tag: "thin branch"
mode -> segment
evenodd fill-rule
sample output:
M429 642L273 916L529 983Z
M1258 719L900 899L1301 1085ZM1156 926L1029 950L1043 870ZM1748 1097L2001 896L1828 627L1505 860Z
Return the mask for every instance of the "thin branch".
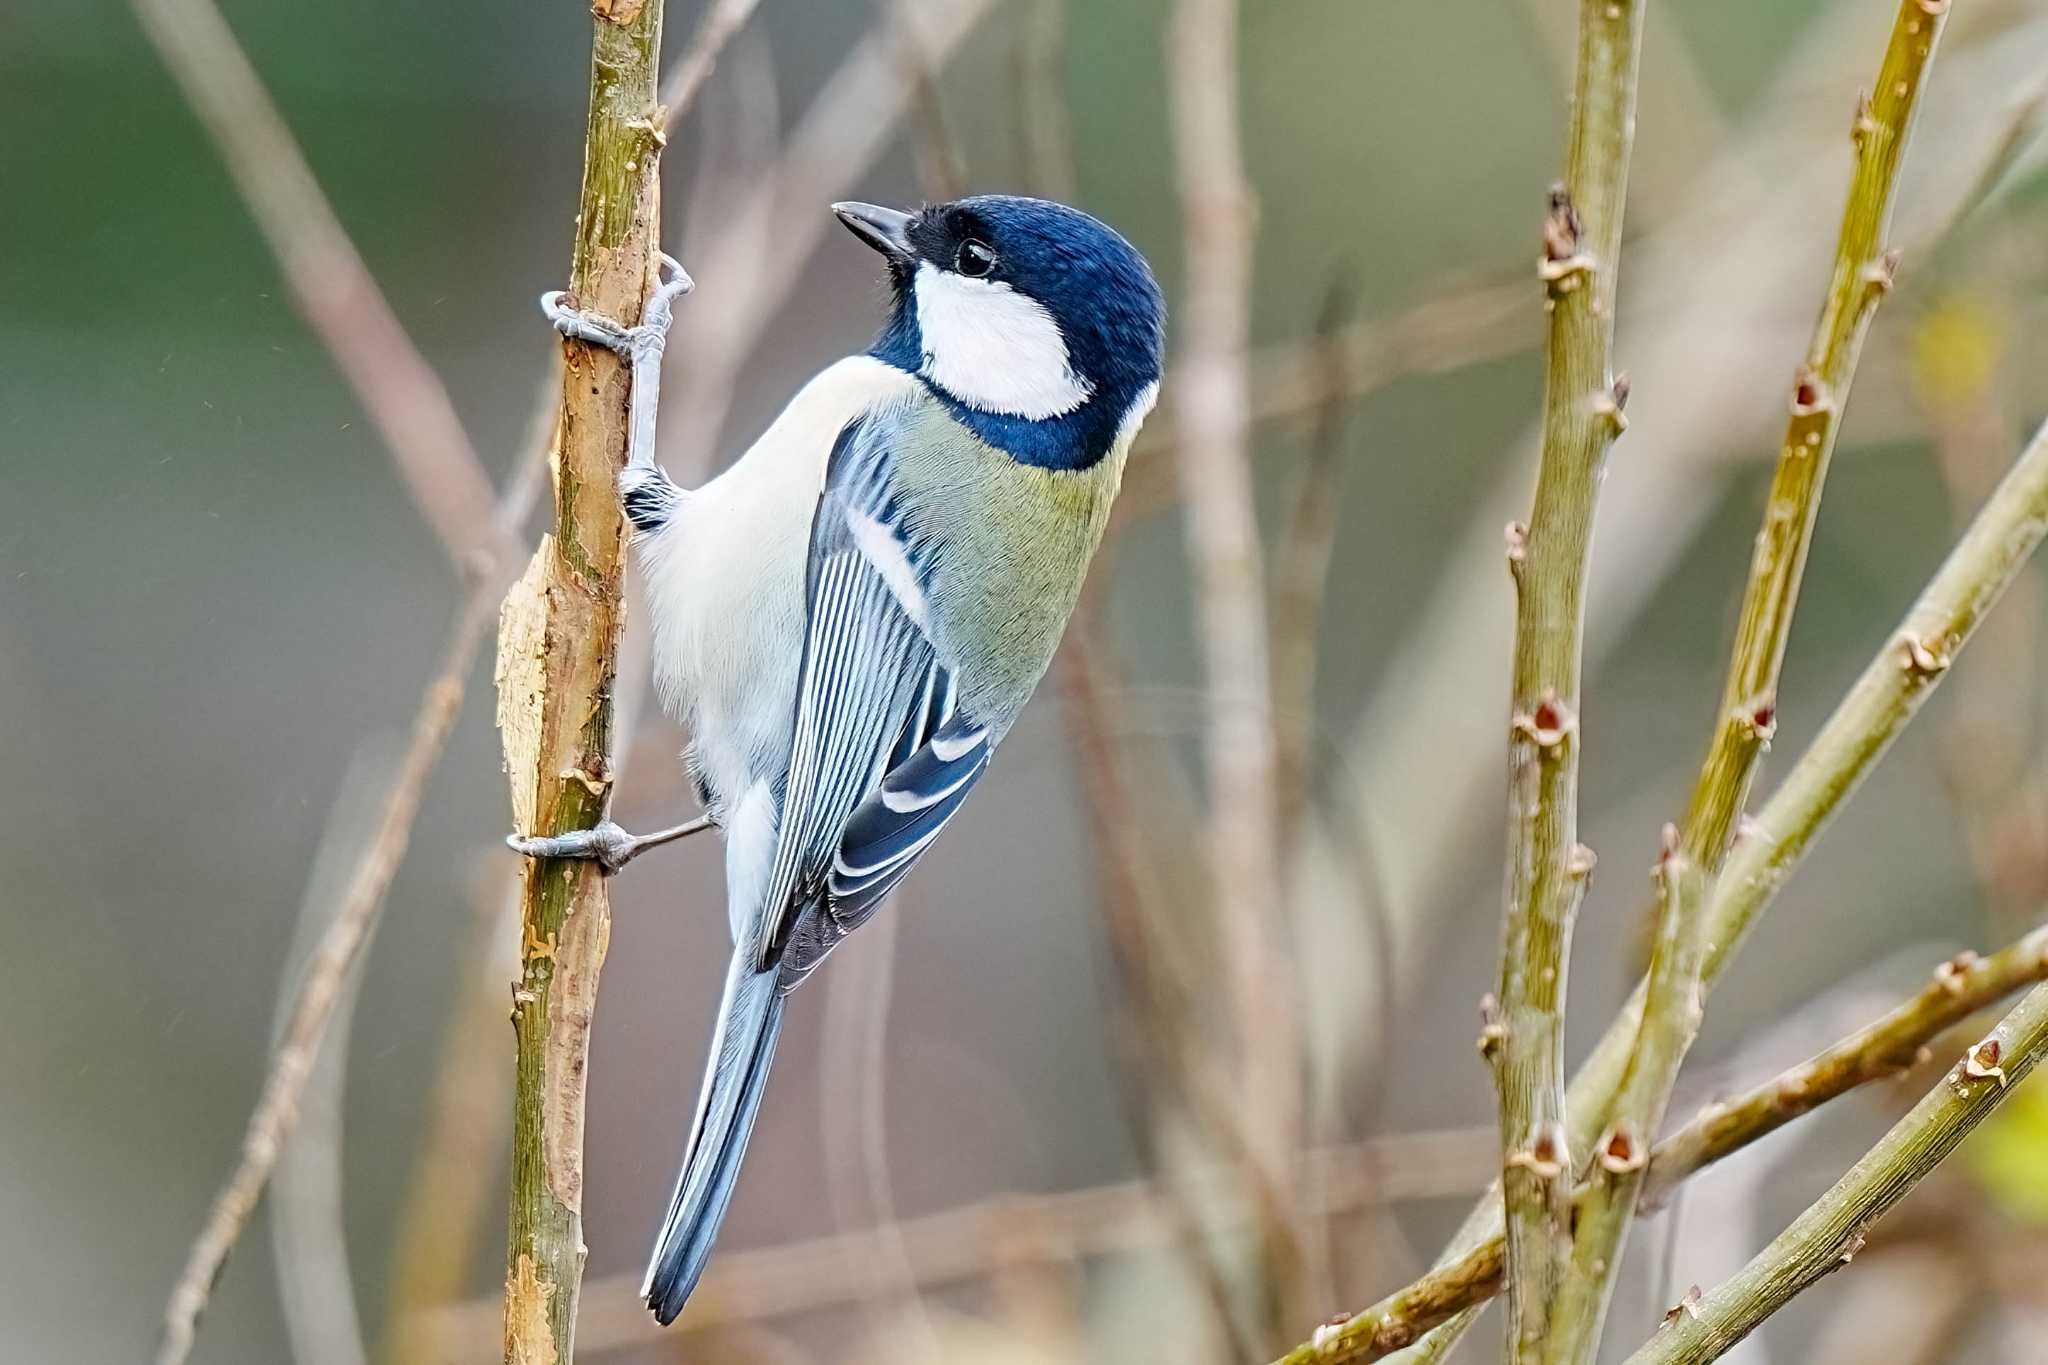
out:
M1727 1104L1707 1107L1690 1125L1656 1145L1639 1207L1653 1210L1693 1174L1759 1140L1821 1104L1913 1065L1928 1044L1954 1025L2028 985L2048 980L2048 927L1982 959L1967 953L1937 967L1930 987L1862 1030ZM1475 1310L1500 1291L1504 1247L1498 1233L1376 1305L1327 1324L1278 1365L1351 1365L1378 1360L1415 1342L1424 1332ZM1582 1184L1574 1198L1582 1210L1592 1187Z
M1018 115L1013 122L1017 164L1022 181L1038 193L1061 202L1075 202L1079 192L1076 146L1067 87L1066 0L1027 0L1016 8L1012 63Z
M1441 375L1520 354L1537 343L1537 330L1527 305L1527 286L1520 282L1455 289L1392 315L1362 319L1327 337L1271 344L1251 353L1251 419L1255 424L1316 412L1330 400L1329 358L1342 357L1341 396L1348 401L1379 391L1405 379ZM1136 443L1125 487L1118 500L1113 525L1122 526L1167 508L1181 495L1171 454L1179 447L1180 433L1167 412L1149 422Z
M494 870L479 894L458 954L459 971L430 1091L424 1129L411 1163L392 1241L386 1314L375 1358L379 1365L409 1365L438 1358L433 1344L422 1329L424 1311L461 1300L470 1283L484 1211L494 1201L496 1180L510 1135L509 1079L501 1065L506 1021L504 982L517 971L519 904L515 865L494 852Z
M1178 462L1187 509L1187 540L1207 695L1205 742L1210 907L1222 934L1241 1091L1238 1107L1251 1179L1274 1191L1289 1189L1301 1131L1301 1062L1289 964L1275 938L1278 926L1266 909L1278 884L1277 796L1265 595L1254 486L1249 457L1249 326L1255 205L1243 164L1240 129L1237 0L1178 0L1168 36L1172 121L1185 241L1182 342L1172 400L1181 431ZM1281 1218L1262 1227L1263 1299L1253 1314L1259 1337L1280 1330L1299 1309L1304 1248L1298 1231Z
M1307 460L1299 475L1289 515L1276 544L1272 568L1270 627L1275 724L1277 824L1283 847L1292 846L1309 805L1313 784L1312 741L1316 728L1316 695L1323 607L1337 531L1348 409L1344 383L1350 368L1344 349L1342 321L1350 302L1348 282L1338 279L1327 292L1318 324L1317 364L1325 398L1315 413Z
M1860 100L1852 133L1856 161L1825 297L1807 354L1794 380L1787 426L1740 613L1736 639L1712 740L1682 823L1659 857L1657 931L1642 1027L1613 1097L1575 1108L1567 1132L1574 1153L1594 1147L1596 1193L1578 1227L1545 1358L1562 1365L1584 1365L1594 1357L1643 1173L1642 1160L1698 1026L1703 945L1699 922L1705 887L1723 865L1761 757L1776 725L1778 681L1827 468L1869 321L1892 280L1897 257L1884 251L1900 165L1948 5L1902 0L1878 76L1876 96Z
M517 833L556 835L593 826L606 810L611 790L612 686L623 621L624 519L614 485L627 448L630 385L627 367L613 353L568 342L557 430L554 526L502 608L498 662L499 714ZM581 1232L582 1134L590 1026L609 930L608 896L602 873L592 861L529 859L523 867L521 972L512 994L516 1055L510 1227L506 1278L505 1351L508 1361L572 1360L584 1248ZM663 0L600 0L593 10L589 116L570 290L578 307L631 324L638 321L652 282L659 234L659 153L664 140L656 95Z
M662 444L685 468L708 465L739 377L763 334L805 275L797 265L809 258L835 222L823 206L848 194L892 143L915 98L904 78L901 45L885 23L850 50L791 131L778 162L725 208L716 235L705 238L693 255L705 278L718 281L679 316L666 354L670 369L681 373L681 397L664 416ZM944 64L993 8L997 0L907 0L916 5L923 57L936 70Z
M676 129L711 75L725 46L749 20L759 5L760 0L716 0L702 15L688 48L675 62L660 87L658 96L665 132Z
M1987 1037L1970 1049L1905 1118L1751 1262L1697 1305L1677 1310L1653 1339L1629 1359L1629 1365L1701 1365L1717 1359L1795 1296L1849 1263L1863 1244L1866 1229L1892 1209L1970 1133L2027 1075L2048 1049L2048 985L2034 987Z
M2048 928L2041 928L1985 958L1969 951L1938 965L1925 989L1881 1018L1800 1065L1791 1068L1734 1099L1708 1105L1683 1128L1657 1144L1640 1195L1640 1208L1651 1211L1662 1205L1677 1182L1849 1090L1897 1074L1920 1062L1931 1040L2023 987L2048 980Z
M466 574L487 570L509 552L509 541L490 516L494 500L489 479L438 377L411 341L331 208L286 125L213 0L130 0L143 28L213 139L275 258L300 311L332 356L382 438L413 498L455 564Z
M329 1034L320 1045L300 1100L294 1140L283 1146L268 1188L270 1239L279 1305L294 1365L363 1365L367 1358L348 1252L343 1171L343 1137L349 1036L363 978L362 956L347 971L333 1011ZM309 871L288 961L298 964L318 940L342 902L349 876L373 834L396 751L396 736L380 735L365 742L351 758L332 804ZM289 1020L302 981L289 971L279 980L271 1044Z
M1745 828L1702 910L1702 988L1712 988L1752 928L1834 816L1939 684L1981 620L2048 532L2048 426L2043 426L1913 606L1761 811ZM1575 1077L1568 1103L1595 1107L1616 1092L1642 1018L1646 990L1641 984ZM1455 1265L1501 1235L1481 1224L1479 1234L1446 1254L1439 1266ZM1456 1331L1431 1337L1426 1352L1441 1353ZM1458 1315L1456 1332L1469 1322L1469 1314Z
M1626 186L1633 135L1643 0L1581 0L1576 78L1563 182L1552 191L1539 266L1549 311L1542 447L1531 518L1509 529L1508 559L1517 592L1508 768L1508 854L1501 972L1488 1049L1498 1088L1509 1274L1508 1359L1518 1364L1539 1358L1548 1335L1548 1317L1570 1253L1569 1198L1573 1160L1565 1128L1563 1026L1571 921L1592 869L1592 856L1578 841L1577 815L1585 581L1597 494L1608 450L1625 425L1626 382L1613 376L1611 358Z
M687 1315L672 1328L659 1328L637 1303L638 1274L591 1281L579 1346L591 1352L859 1302L873 1287L872 1261L890 1245L901 1246L919 1285L932 1288L978 1280L1017 1268L1147 1252L1184 1243L1188 1226L1177 1205L1182 1194L1157 1181L1137 1180L1048 1195L1009 1195L911 1218L887 1227L725 1253L710 1267ZM1469 1194L1488 1178L1492 1165L1491 1130L1468 1128L1388 1136L1308 1151L1301 1166L1309 1213L1342 1214L1390 1200L1421 1200ZM497 1304L478 1301L428 1315L438 1359L478 1360L478 1344ZM1187 1192L1228 1223L1246 1218L1238 1179L1225 1163L1192 1169Z
M300 1098L350 971L374 929L387 890L406 849L427 779L438 761L461 706L467 680L492 617L493 587L474 594L462 607L434 675L426 688L408 745L385 801L378 828L352 877L346 898L317 945L245 1132L240 1163L216 1199L168 1302L164 1335L156 1357L157 1365L182 1365L193 1347L198 1319L229 1254L247 1222L296 1123Z
M922 190L928 199L943 202L961 197L966 191L965 164L946 117L933 57L926 44L919 0L892 0L885 21L898 48L901 69L912 94L913 131L912 150Z

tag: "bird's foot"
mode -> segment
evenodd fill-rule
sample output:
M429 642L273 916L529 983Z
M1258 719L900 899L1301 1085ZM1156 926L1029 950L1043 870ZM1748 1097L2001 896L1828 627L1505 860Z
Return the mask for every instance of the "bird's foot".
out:
M633 360L660 354L673 320L673 301L692 290L695 284L676 259L663 252L658 257L665 277L647 302L640 325L628 327L608 317L566 306L564 291L550 291L541 296L540 306L552 325L565 336L608 349Z
M509 847L529 858L589 859L597 862L606 874L616 873L635 857L651 848L677 840L711 827L712 821L706 816L677 826L643 835L632 835L610 820L601 821L594 827L553 836L508 835L506 841Z

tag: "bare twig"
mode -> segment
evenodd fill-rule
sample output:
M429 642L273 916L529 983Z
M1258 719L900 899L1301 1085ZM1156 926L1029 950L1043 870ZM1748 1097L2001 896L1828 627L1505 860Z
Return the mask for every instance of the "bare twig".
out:
M1968 951L1937 966L1928 985L1917 996L1816 1056L1733 1099L1708 1105L1686 1126L1657 1144L1639 1198L1644 1209L1656 1209L1680 1180L1851 1089L1903 1071L1921 1060L1922 1049L1945 1031L2023 987L2048 979L2048 929L2043 927L1985 958Z
M363 977L363 957L356 957L335 1000L328 1035L319 1046L302 1094L295 1138L283 1146L267 1192L272 1256L291 1357L299 1365L362 1365L367 1358L347 1245L342 1153L349 1032ZM288 961L297 964L317 942L342 904L349 876L374 832L396 753L396 736L375 736L360 747L345 770L309 871ZM272 1043L287 1024L302 982L289 970L279 982Z
M1209 814L1210 904L1224 943L1241 1094L1239 1106L1251 1177L1273 1191L1291 1188L1290 1169L1300 1146L1301 1076L1289 964L1276 940L1275 918L1266 912L1279 885L1275 757L1262 562L1249 457L1249 323L1254 203L1239 144L1237 0L1178 0L1168 39L1174 133L1186 258L1181 351L1172 396L1181 431L1179 467L1187 508L1187 536L1208 699L1205 744ZM1255 1312L1260 1335L1279 1329L1299 1308L1303 1250L1298 1230L1279 1219L1262 1228L1263 1301Z
M672 65L660 87L658 96L665 130L672 131L678 127L711 74L724 47L747 22L759 6L760 0L715 0L703 14L688 48Z
M1342 321L1349 304L1347 283L1340 279L1328 290L1318 326L1318 369L1325 394L1315 416L1307 462L1301 471L1288 518L1277 541L1272 568L1271 640L1275 729L1277 826L1283 846L1291 845L1309 803L1314 777L1311 760L1321 619L1337 525L1347 409L1345 382L1349 367L1344 351Z
M1753 456L1730 460L1730 451L1751 444L1775 452L1786 414L1757 408L1754 396L1778 388L1788 358L1803 346L1812 318L1783 325L1784 300L1814 290L1812 265L1825 261L1840 214L1842 179L1811 174L1815 158L1842 155L1843 126L1895 7L1827 0L1745 113L1739 141L1694 174L1696 201L1631 246L1624 322L1633 380L1631 457L1614 465L1602 493L1585 656L1591 671L1613 652L1727 496ZM1430 589L1403 605L1404 646L1386 661L1349 744L1342 769L1382 857L1402 980L1428 980L1423 957L1464 888L1475 845L1497 838L1499 747L1490 729L1469 724L1474 712L1498 705L1505 625L1496 560L1501 525L1522 513L1513 479L1496 477L1477 490L1469 514L1441 548L1442 572ZM2048 46L2048 24L2028 6L1982 5L1962 12L1982 22L1944 38L1943 76L1923 96L1922 128L1955 154L1919 163L1921 189L1898 237L1914 261L1936 248L1939 228L1984 163L1973 150L1994 143L2012 122L2011 91L2039 75ZM1858 404L1902 413L1903 383L1862 387ZM1498 1226L1497 1197L1470 1224L1459 1249ZM1605 1104L1594 1109L1581 1151L1599 1131ZM1761 177L1769 193L1748 194L1743 186ZM1866 371L1884 355L1873 347L1862 363Z
M1649 1160L1649 1176L1642 1193L1642 1208L1653 1208L1691 1176L1825 1102L1912 1065L1924 1047L1952 1026L2019 989L2048 977L2048 929L2040 930L1984 959L1969 953L1941 965L1928 989L1865 1028L1730 1103L1710 1107L1684 1129L1657 1145ZM1331 1323L1283 1359L1280 1365L1350 1365L1377 1360L1416 1341L1423 1332L1473 1310L1499 1292L1503 1265L1503 1239L1497 1234L1376 1305ZM1592 1189L1581 1185L1575 1201L1582 1209Z
M423 1330L425 1311L461 1300L470 1282L485 1209L495 1200L494 1188L510 1133L509 1079L502 1067L505 1020L504 982L517 971L519 895L510 861L494 868L477 900L459 957L461 966L431 1090L423 1133L413 1160L392 1241L389 1304L376 1356L379 1365L408 1365L437 1358L435 1347ZM477 1340L493 1340L496 1334L479 1330Z
M1542 451L1530 520L1509 528L1507 554L1517 596L1508 760L1508 861L1504 934L1497 1002L1486 1027L1499 1098L1509 1274L1508 1358L1518 1364L1541 1356L1553 1301L1570 1251L1569 1194L1573 1159L1565 1128L1563 1022L1571 921L1593 867L1591 853L1578 842L1577 814L1585 576L1591 548L1594 507L1608 449L1625 426L1626 382L1611 372L1613 324L1640 49L1642 0L1582 0L1577 67L1563 183L1552 190L1539 264L1549 315Z
M498 709L517 833L555 835L592 826L606 811L611 790L612 683L623 621L624 517L613 485L627 448L630 384L628 368L612 352L569 341L556 437L554 526L502 607L498 664ZM587 860L528 859L524 866L521 973L512 993L516 1055L511 1206L505 1302L505 1351L508 1361L572 1360L584 1248L581 1232L582 1134L589 1031L609 930L608 896L601 869ZM579 306L630 325L638 320L652 281L659 234L659 153L664 140L655 96L663 0L603 0L593 9L589 123L570 289Z
M1657 1335L1630 1359L1630 1365L1704 1365L1722 1355L1796 1295L1849 1263L1864 1243L1865 1230L1893 1208L2022 1081L2048 1049L2048 985L2034 987L1985 1039L1972 1046L1908 1115L1827 1192L1736 1275L1693 1307L1673 1315Z
M678 318L666 358L681 379L681 397L664 416L663 443L689 468L708 463L740 374L759 339L804 275L795 265L809 257L834 222L825 204L844 196L890 146L915 97L903 76L902 46L884 24L852 48L791 131L777 165L725 209L719 231L694 250L698 273L715 285L700 292ZM996 0L904 0L916 6L923 58L938 70L995 5Z
M216 1199L170 1298L157 1365L178 1365L190 1356L198 1319L218 1275L255 1206L296 1121L299 1101L349 970L368 941L389 886L406 849L426 780L440 757L461 705L466 682L491 618L492 590L474 594L461 609L415 720L411 739L386 797L378 828L351 880L347 896L315 950L246 1131L240 1163Z
M1020 113L1013 127L1017 148L1017 162L1024 182L1046 197L1070 203L1078 196L1078 172L1075 162L1075 144L1066 78L1066 0L1028 0L1016 7L1012 70Z
M1361 319L1326 337L1272 344L1252 352L1251 421L1266 422L1317 411L1330 400L1332 378L1327 364L1333 357L1342 359L1339 393L1346 401L1371 394L1404 379L1443 374L1519 354L1537 344L1538 330L1528 308L1525 283L1456 288L1390 316ZM1123 525L1163 510L1181 495L1171 454L1179 447L1179 427L1156 416L1139 436L1112 525Z
M413 498L456 565L465 573L487 570L504 556L510 543L490 517L493 500L489 479L439 379L406 334L324 196L281 116L212 0L130 0L143 28L213 138L274 256L300 310L332 356L381 436Z
M1944 677L1982 619L2048 532L2048 427L2044 425L1915 603L1735 846L1702 911L1702 986L1711 989L1751 929L1833 817ZM1574 1079L1574 1100L1583 1089L1588 1105L1615 1092L1643 1015L1645 989L1641 984ZM1445 1255L1439 1266L1455 1265L1500 1234L1484 1231ZM1430 1338L1429 1352L1447 1349L1439 1336Z
M723 1254L710 1268L689 1313L670 1330L657 1327L636 1301L637 1276L591 1281L579 1346L591 1352L729 1325L857 1302L874 1283L870 1264L891 1242L903 1249L918 1285L932 1288L977 1280L1021 1266L1130 1254L1183 1243L1188 1228L1177 1207L1181 1195L1156 1182L1133 1181L1056 1194L1006 1196L904 1220L890 1227ZM1308 1211L1331 1216L1387 1200L1418 1200L1470 1193L1488 1178L1493 1164L1491 1131L1470 1128L1382 1137L1308 1152L1302 1163L1303 1189L1316 1192ZM482 1301L428 1315L437 1359L474 1360L490 1355L478 1349L497 1305ZM1189 1172L1190 1193L1234 1222L1245 1217L1234 1172L1219 1164Z
M892 0L886 21L899 50L899 61L913 98L913 127L912 148L923 190L927 198L941 203L964 195L966 187L966 168L946 118L935 65L923 32L922 5L916 0Z
M1699 1023L1702 947L1699 920L1704 887L1721 868L1761 756L1775 728L1779 676L1826 471L1868 323L1892 278L1896 257L1883 251L1901 162L1925 74L1947 13L1946 3L1930 13L1918 0L1902 0L1873 98L1861 101L1852 133L1857 157L1827 290L1808 352L1793 384L1788 423L1743 602L1736 639L1711 743L1683 820L1658 857L1659 909L1644 1021L1613 1099L1575 1113L1567 1131L1575 1152L1593 1146L1595 1192L1579 1222L1545 1358L1561 1365L1585 1365L1593 1358L1633 1214L1644 1156Z

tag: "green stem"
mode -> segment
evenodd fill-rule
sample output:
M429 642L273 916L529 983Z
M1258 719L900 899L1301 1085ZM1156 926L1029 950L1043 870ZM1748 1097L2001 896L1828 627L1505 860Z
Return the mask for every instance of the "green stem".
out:
M1981 620L2048 532L2048 426L2041 428L1902 621L1736 844L1701 910L1701 983L1711 986L1829 822L1934 690ZM1580 1114L1618 1092L1644 1013L1646 986L1641 984L1575 1078L1569 1101ZM1502 1234L1481 1224L1469 1243L1442 1258L1440 1266L1456 1264ZM1438 1343L1464 1327L1475 1314L1468 1309L1444 1324L1453 1331L1432 1336L1424 1349L1431 1354L1449 1348Z
M1717 1359L1798 1294L1848 1263L1863 1244L1865 1230L1895 1206L1965 1138L2026 1076L2048 1048L2048 986L2037 986L1840 1180L1747 1265L1695 1307L1677 1311L1651 1341L1629 1358L1629 1365L1701 1365Z
M1632 140L1643 0L1583 0L1579 31L1579 55L1564 180L1552 193L1541 266L1549 313L1542 450L1531 518L1510 538L1517 607L1508 767L1508 852L1502 961L1491 1049L1499 1097L1510 1292L1509 1358L1535 1360L1548 1333L1548 1312L1569 1257L1570 1150L1566 1135L1562 1034L1570 923L1592 864L1577 840L1578 741L1585 581L1597 493L1607 452L1624 425L1625 384L1613 380L1610 365L1627 171Z
M1860 102L1852 129L1855 163L1826 294L1806 356L1794 379L1787 427L1741 605L1737 634L1712 740L1680 828L1679 852L1697 873L1660 904L1659 959L1653 955L1651 980L1665 979L1655 1007L1651 1055L1636 1064L1634 1046L1648 993L1640 989L1570 1087L1568 1138L1575 1153L1607 1137L1652 1132L1691 1039L1672 1011L1688 1009L1696 994L1681 980L1697 948L1695 891L1721 869L1775 722L1781 669L1824 481L1870 319L1891 283L1897 257L1882 248L1896 195L1897 180L1930 63L1948 15L1948 0L1901 0L1873 94ZM1590 1360L1634 1205L1626 1189L1616 1189L1578 1232L1561 1333L1551 1348L1553 1361ZM1463 1226L1445 1256L1455 1258L1500 1225L1492 1208L1482 1206ZM1433 1338L1415 1364L1440 1360L1470 1324L1469 1319ZM1633 1184L1640 1172L1611 1172L1618 1187Z
M2048 926L1984 958L1967 952L1936 967L1928 987L1872 1024L1733 1101L1710 1106L1683 1129L1656 1145L1638 1206L1652 1211L1684 1180L1826 1102L1916 1063L1923 1048L1951 1027L2026 986L2048 980ZM1498 1233L1374 1306L1326 1325L1276 1365L1356 1365L1385 1358L1435 1328L1469 1316L1500 1291L1504 1250L1502 1237ZM1592 1186L1583 1184L1575 1196L1581 1221Z
M627 368L612 353L569 343L555 450L555 525L501 611L499 714L518 832L556 834L593 825L608 807L611 785L611 687L623 621L624 520L613 484L625 458L630 386ZM521 971L514 989L516 1076L506 1293L505 1358L509 1362L571 1362L585 1248L581 1230L582 1133L589 1033L609 929L607 894L600 869L589 861L530 860L523 871ZM663 0L601 0L594 6L585 164L569 289L577 306L631 324L639 317L652 280L659 233L659 153L663 140L655 91Z

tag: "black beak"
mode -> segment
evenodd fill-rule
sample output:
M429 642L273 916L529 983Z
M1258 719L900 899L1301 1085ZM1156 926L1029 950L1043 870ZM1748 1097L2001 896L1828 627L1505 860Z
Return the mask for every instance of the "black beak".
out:
M848 229L874 249L895 260L906 262L914 258L915 253L907 235L913 216L896 210L859 202L839 202L832 206L833 212Z

